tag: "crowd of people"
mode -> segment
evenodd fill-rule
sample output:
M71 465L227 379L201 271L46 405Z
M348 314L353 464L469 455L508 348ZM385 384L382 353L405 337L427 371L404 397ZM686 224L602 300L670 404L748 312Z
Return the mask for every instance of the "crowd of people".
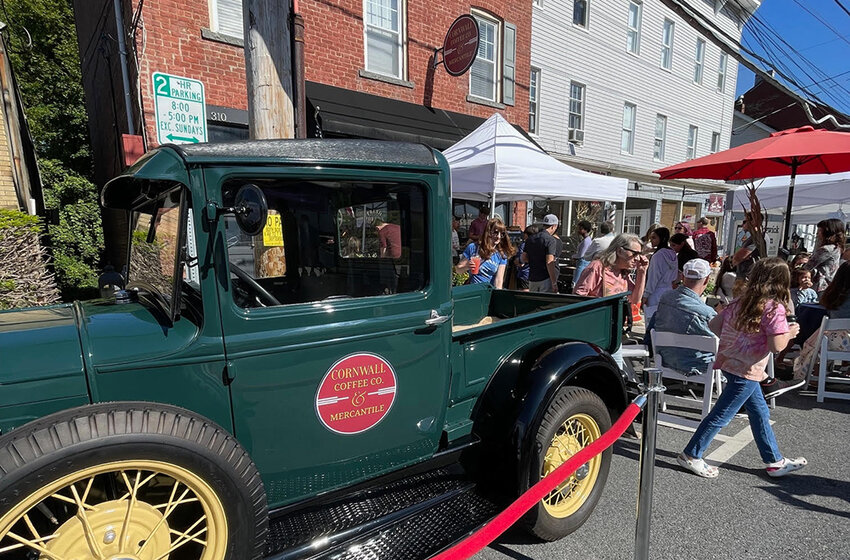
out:
M769 420L767 400L803 386L817 356L818 332L802 331L794 313L803 306L816 306L829 318L850 318L850 248L845 247L845 223L835 218L817 223L817 245L812 253L798 252L789 260L759 255L750 235L736 253L719 261L717 239L706 217L699 219L694 230L687 222L677 222L671 229L654 223L642 238L630 233L615 234L613 224L601 223L594 238L593 225L585 220L577 222L578 243L572 257L575 268L572 290L577 295L601 297L629 292L630 303L643 309L648 329L686 334L713 335L719 339L717 356L680 348L656 348L666 365L682 372L700 373L711 364L722 371L727 382L719 398L676 460L682 467L704 478L718 477L718 470L701 459L709 444L740 410L746 411L757 447L770 477L782 476L806 466L806 458L788 458L780 453ZM496 288L506 287L506 266L511 262L517 289L539 292L558 292L559 260L563 247L557 215L547 214L540 223L525 228L517 248L512 247L501 219L488 219L484 212L470 227L470 243L462 250L453 235L453 247L462 253L456 269L469 272L469 283L489 282ZM793 363L790 379L767 378L766 367L771 353L777 354L778 368L795 340L802 348ZM826 332L830 349L850 351L850 332ZM612 356L623 366L619 351ZM742 229L749 234L749 224L745 221Z

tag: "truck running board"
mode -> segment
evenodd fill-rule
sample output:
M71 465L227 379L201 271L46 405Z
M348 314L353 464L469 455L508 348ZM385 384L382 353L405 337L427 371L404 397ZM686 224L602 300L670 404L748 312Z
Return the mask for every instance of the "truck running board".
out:
M429 557L467 535L471 531L497 514L499 509L495 502L481 494L474 483L458 469L448 467L417 475L337 500L332 504L271 518L267 548L267 560L299 560L331 558L335 560L358 559L416 560Z

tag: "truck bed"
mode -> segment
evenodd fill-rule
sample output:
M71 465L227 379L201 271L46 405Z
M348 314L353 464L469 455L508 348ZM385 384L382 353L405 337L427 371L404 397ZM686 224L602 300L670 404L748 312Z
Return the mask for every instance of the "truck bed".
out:
M491 337L496 334L509 333L517 329L533 329L537 335L557 324L556 337L590 342L612 352L620 343L620 329L611 328L613 324L621 325L621 307L622 295L597 298L567 294L538 293L506 290L495 290L486 284L455 287L453 291L454 311L452 330L454 340L460 342Z
M470 434L472 410L491 378L506 362L520 356L528 367L532 364L535 355L554 344L571 341L587 342L611 353L620 345L623 321L623 294L601 298L561 294L524 292L507 290L494 290L489 284L459 286L453 289L454 312L452 328L452 372L450 402L447 410L446 429L449 441Z

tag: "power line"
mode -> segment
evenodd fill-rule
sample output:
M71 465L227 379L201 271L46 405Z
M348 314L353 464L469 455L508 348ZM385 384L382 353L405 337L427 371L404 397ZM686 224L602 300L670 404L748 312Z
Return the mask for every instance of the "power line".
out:
M850 10L842 4L840 0L834 0L837 5L849 16L850 16Z
M795 3L802 8L834 33L845 42L850 46L850 41L830 24L826 21L819 15L812 11L803 4L798 0L794 0Z
M815 85L825 81L831 81L828 75L790 44L768 23L755 15L752 19L753 24L749 29L766 53L777 55L773 61L776 66L782 66L787 73L794 74L789 67L779 61L783 60L789 61L801 71L809 81ZM839 106L846 103L845 98L839 96L830 91L821 88L822 93L832 98ZM840 87L850 97L850 91L838 82L834 82L834 86ZM807 86L797 85L800 90L809 94L813 95ZM775 48L776 53L762 41L762 37ZM811 68L815 75L811 74L801 62ZM758 29L760 25L764 30ZM777 40L783 44L777 44Z

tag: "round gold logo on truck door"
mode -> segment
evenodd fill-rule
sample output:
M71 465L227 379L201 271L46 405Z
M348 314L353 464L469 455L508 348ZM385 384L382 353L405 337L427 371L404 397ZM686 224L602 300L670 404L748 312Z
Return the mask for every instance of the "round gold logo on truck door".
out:
M376 425L387 415L395 400L397 379L394 370L388 361L378 355L369 353L356 353L343 358L332 365L322 380L317 393L315 405L318 417L324 426L334 432L347 435L360 433L370 429Z

